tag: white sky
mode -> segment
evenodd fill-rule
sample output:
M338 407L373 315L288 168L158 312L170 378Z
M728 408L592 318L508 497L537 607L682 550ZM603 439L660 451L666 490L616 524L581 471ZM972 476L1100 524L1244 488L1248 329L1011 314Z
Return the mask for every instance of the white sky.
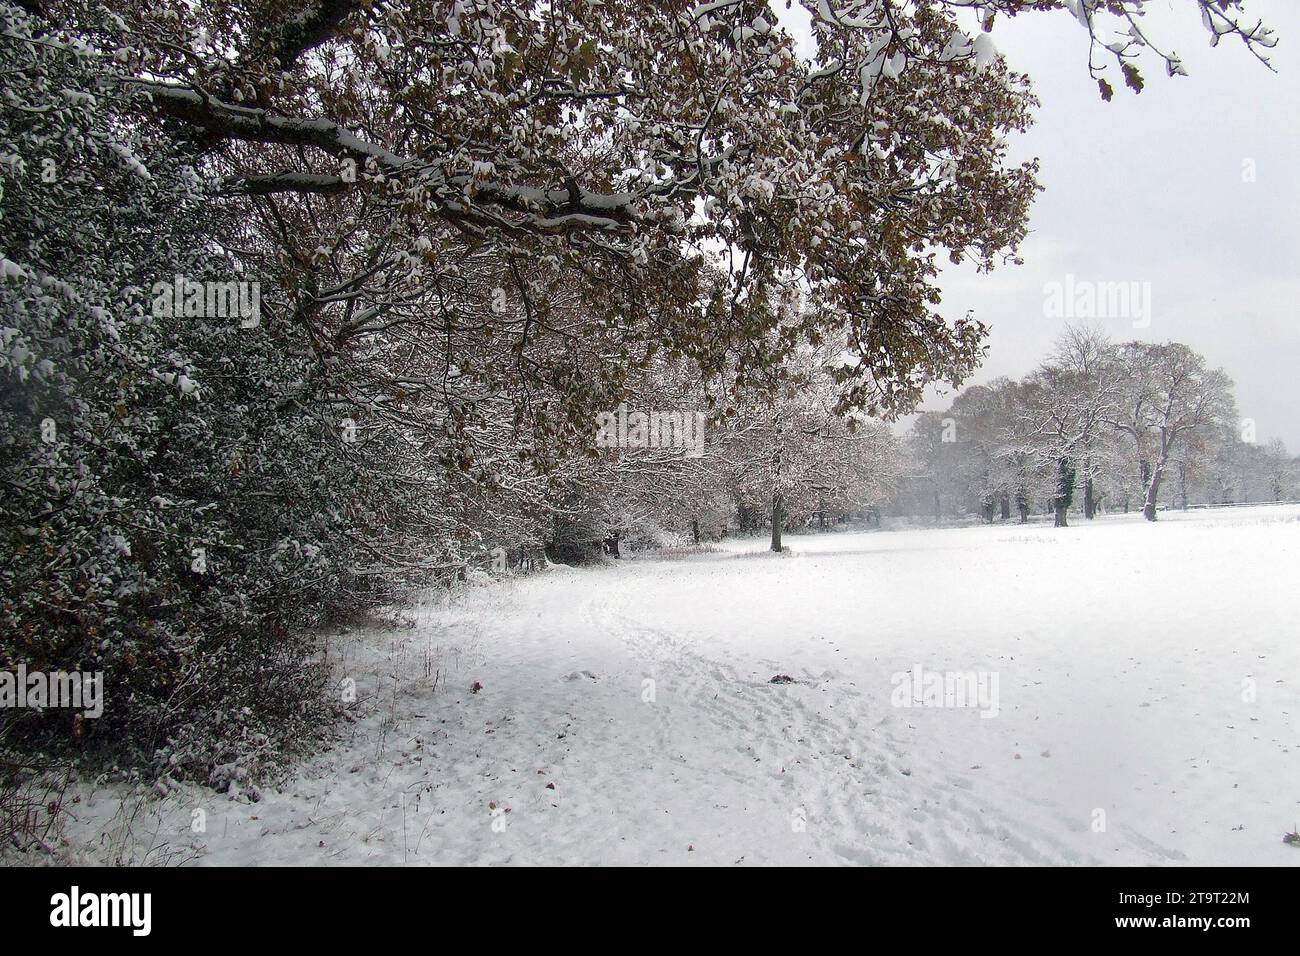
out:
M1152 0L1147 32L1181 55L1191 76L1168 78L1154 56L1143 64L1146 90L1134 96L1112 66L1107 74L1116 92L1110 104L1102 101L1087 70L1087 36L1064 11L999 19L991 36L1014 68L1030 74L1040 103L1035 128L1012 144L1014 159L1040 158L1042 192L1031 210L1030 234L1021 251L1026 264L979 276L971 267L951 267L942 275L943 313L954 319L970 309L991 328L988 359L971 384L1002 375L1019 378L1045 357L1067 320L1044 317L1044 285L1073 274L1077 280L1151 282L1152 314L1149 328L1134 330L1131 318L1094 321L1117 339L1181 340L1233 377L1242 416L1255 419L1260 442L1280 436L1293 452L1300 452L1295 381L1300 372L1300 53L1300 1L1247 0L1246 10L1274 28L1280 41L1270 55L1276 74L1259 63L1235 39L1212 50L1192 0ZM1255 182L1242 181L1245 160L1254 160ZM945 407L951 396L931 400L926 407Z

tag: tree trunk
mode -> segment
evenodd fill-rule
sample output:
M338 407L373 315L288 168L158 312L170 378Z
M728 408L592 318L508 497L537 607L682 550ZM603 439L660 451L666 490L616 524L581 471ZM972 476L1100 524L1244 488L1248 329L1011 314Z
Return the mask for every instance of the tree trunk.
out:
M781 498L779 494L774 494L772 500L772 518L771 551L778 552L783 551L782 542L782 533L781 529L783 518L783 511Z
M1150 472L1150 477L1147 485L1143 513L1148 522L1157 520L1156 511L1159 490L1168 461L1170 450L1170 443L1163 428L1160 435L1159 457L1154 468Z
M1008 520L1010 517L1010 501L1009 496L1004 494L1000 499L1000 515L1003 520Z
M1143 508L1143 515L1149 521L1157 521L1157 514L1156 509L1160 484L1163 476L1163 464L1157 466L1151 475Z
M1085 491L1084 500L1085 518L1089 520L1094 519L1096 515L1096 501L1094 493L1094 485L1092 476L1088 475L1085 479Z
M698 546L700 543L700 531L698 518L694 518L692 521L692 531L694 544Z
M1067 457L1058 458L1058 468L1056 494L1052 502L1054 513L1054 527L1068 527L1067 512L1073 500L1076 472L1074 466Z

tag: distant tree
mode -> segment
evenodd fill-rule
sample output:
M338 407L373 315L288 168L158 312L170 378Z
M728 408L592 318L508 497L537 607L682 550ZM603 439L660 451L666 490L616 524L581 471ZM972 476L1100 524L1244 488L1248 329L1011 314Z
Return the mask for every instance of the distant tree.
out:
M1220 370L1208 368L1204 358L1186 345L1171 342L1162 344L1131 342L1120 349L1123 394L1115 415L1109 420L1113 426L1130 437L1138 454L1144 478L1144 517L1155 521L1160 488L1173 455L1195 435L1220 428L1234 418L1231 380Z
M804 352L792 360L781 376L790 383L776 400L767 392L737 392L717 436L717 457L729 465L739 501L767 509L771 528L771 550L782 551L782 533L792 520L822 511L832 501L851 509L882 501L892 489L898 469L897 442L882 423L860 416L845 418L836 412L835 386L823 354Z
M1095 513L1094 461L1106 441L1108 416L1113 418L1120 394L1120 370L1112 344L1100 331L1071 327L1062 335L1052 356L1026 380L1022 394L1022 440L1050 465L1055 478L1053 505L1056 527L1067 526L1067 512L1073 501L1075 483L1081 464L1085 475L1085 513L1090 519Z
M954 416L946 412L922 412L913 422L903 443L903 462L899 493L906 492L907 500L901 505L910 514L931 514L936 524L946 514L965 504L967 491L961 476L965 469L958 440L958 422Z
M1011 418L1012 385L1008 379L997 379L986 385L967 388L954 399L948 414L952 422L958 478L965 494L976 507L985 521L992 524L1000 508L1003 518L1009 517L1013 480L1012 456L1007 453L1007 425Z
M1273 438L1264 446L1261 461L1263 473L1267 486L1267 490L1273 501L1278 501L1292 497L1296 475L1296 464L1282 439Z

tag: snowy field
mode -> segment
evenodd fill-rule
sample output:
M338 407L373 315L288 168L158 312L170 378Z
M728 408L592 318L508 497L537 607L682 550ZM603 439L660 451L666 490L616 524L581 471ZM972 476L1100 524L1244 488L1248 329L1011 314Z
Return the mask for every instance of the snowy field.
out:
M253 803L187 787L161 800L124 796L120 789L82 786L70 834L89 858L216 864L1124 864L1297 865L1300 853L1281 839L1300 822L1300 635L1295 604L1300 582L1300 507L1164 513L1153 527L1136 516L1112 516L1060 530L1038 525L788 537L789 555L766 554L763 541L729 541L717 552L667 560L641 557L591 569L557 568L416 608L412 628L342 635L332 651L357 683L359 716L336 747L305 763L294 783ZM894 675L917 668L978 673L997 682L997 708L896 706Z

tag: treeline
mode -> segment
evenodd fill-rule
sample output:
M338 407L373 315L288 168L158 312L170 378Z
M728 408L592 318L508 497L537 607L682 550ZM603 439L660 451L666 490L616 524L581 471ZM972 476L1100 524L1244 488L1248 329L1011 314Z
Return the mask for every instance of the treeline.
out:
M1071 511L1091 519L1100 511L1141 511L1153 521L1161 507L1288 500L1297 496L1300 466L1279 439L1257 443L1253 421L1239 415L1229 377L1181 343L1113 342L1097 330L1071 327L1059 341L1053 355L1023 380L1000 379L962 391L947 410L919 415L906 438L907 473L890 508L894 513L946 517L975 513L988 522L1013 518L1022 522L1041 512L1053 513L1056 525L1066 525Z
M705 25L678 59L697 71L744 79L752 95L743 120L696 98L715 82L604 96L638 57L641 80L660 73L662 52L641 37L676 35L677 14L633 5L612 22L605 7L532 17L526 9L409 9L342 2L260 13L239 4L0 3L0 474L0 671L104 675L103 716L55 706L0 709L0 784L22 778L30 754L52 752L238 789L283 764L284 754L317 738L342 706L317 636L323 626L397 604L419 588L592 557L611 539L642 545L715 538L741 507L787 524L871 497L870 477L855 468L889 437L865 412L905 405L922 378L956 376L973 367L981 328L949 325L927 308L926 264L898 261L900 288L888 311L850 301L880 264L848 254L869 221L910 215L906 202L882 207L864 173L825 158L827 142L861 134L833 104L858 102L857 91L826 82L811 125L790 127L791 99L806 71L776 36L756 38L739 58ZM982 135L951 147L1008 202L995 217L951 197L944 214L982 255L1015 242L1031 189L1028 170L1004 167L992 141L1023 118L1022 85L1005 70L955 59L937 83L961 74L985 95L981 112L961 114ZM707 417L708 450L597 443L600 417L620 409ZM686 114L700 127L682 142L661 120ZM625 141L584 140L577 129L616 130ZM873 337L848 351L853 330L871 325ZM905 107L886 96L877 103L881 119ZM705 240L741 259L699 254Z

